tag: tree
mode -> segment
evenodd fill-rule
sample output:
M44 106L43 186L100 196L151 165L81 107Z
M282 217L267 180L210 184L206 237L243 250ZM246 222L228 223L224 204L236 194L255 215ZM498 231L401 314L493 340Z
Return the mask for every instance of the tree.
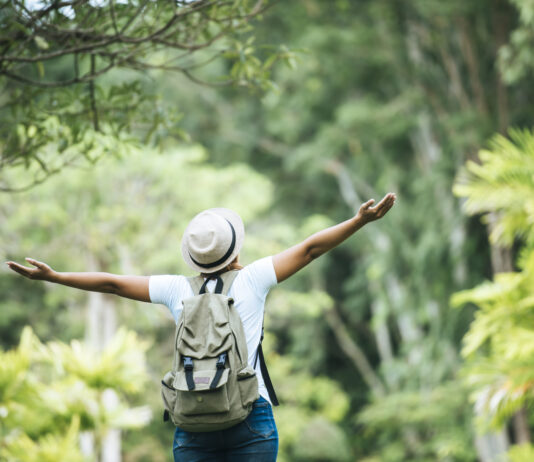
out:
M483 214L482 220L487 222L491 213L498 217L489 238L497 245L507 247L517 246L519 250L517 265L519 271L496 274L492 281L487 281L473 289L457 293L453 298L453 304L460 306L468 302L476 304L479 308L465 338L462 353L467 360L465 368L466 381L472 388L475 405L493 428L501 428L518 412L532 404L534 377L532 373L532 352L534 348L534 331L531 326L534 313L534 233L532 227L534 215L534 134L527 130L510 130L509 139L499 135L494 137L488 150L481 151L479 155L481 164L469 162L455 184L455 193L466 198L465 209L469 214ZM532 448L513 449L511 460L528 460L527 455L532 453ZM529 442L528 426L522 428L527 434L516 433L516 444Z
M32 2L27 1L3 2L0 6L0 81L4 89L0 102L0 191L14 191L41 182L52 174L84 157L94 160L104 155L128 152L137 140L158 143L168 137L185 137L177 122L182 117L176 109L168 106L155 94L148 94L141 83L152 69L178 73L199 84L214 85L268 86L270 68L285 52L258 50L254 43L250 22L261 15L268 5L265 0L151 2L143 0L125 1L77 1L54 1ZM8 169L23 168L29 173L23 184L16 184L9 178Z

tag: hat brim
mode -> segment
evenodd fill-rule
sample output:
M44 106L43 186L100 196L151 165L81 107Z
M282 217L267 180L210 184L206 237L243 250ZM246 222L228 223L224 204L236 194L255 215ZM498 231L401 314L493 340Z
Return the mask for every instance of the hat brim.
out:
M192 259L189 253L184 237L182 237L181 248L184 261L195 271L208 274L210 273L214 273L224 268L234 260L240 252L243 244L245 231L243 222L240 216L232 210L224 208L213 208L205 211L208 211L217 214L230 222L235 230L236 236L236 243L233 251L225 261L214 267L207 269L196 264ZM191 221L184 233L184 236L187 235L187 231L191 223Z

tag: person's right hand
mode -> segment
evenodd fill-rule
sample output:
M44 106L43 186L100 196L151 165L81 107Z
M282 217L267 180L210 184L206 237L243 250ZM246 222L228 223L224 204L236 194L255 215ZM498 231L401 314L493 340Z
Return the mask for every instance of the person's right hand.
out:
M6 263L10 269L30 279L35 280L50 280L53 274L55 273L53 269L45 263L37 261L31 258L25 258L26 261L36 268L27 267L19 264L15 262L11 261L6 262Z
M383 217L391 208L394 204L396 199L396 193L388 193L376 206L372 207L375 201L372 198L360 206L357 216L365 222L371 222Z

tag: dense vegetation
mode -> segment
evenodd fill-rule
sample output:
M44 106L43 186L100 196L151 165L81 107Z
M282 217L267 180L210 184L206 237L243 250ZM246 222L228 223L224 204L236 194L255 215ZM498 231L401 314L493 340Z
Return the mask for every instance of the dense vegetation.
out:
M233 208L242 215L248 229L242 259L245 263L279 251L320 228L350 217L364 200L394 190L399 200L387 217L362 229L350 240L272 291L267 304L267 359L283 405L274 410L280 434L280 461L494 461L505 453L512 462L532 461L531 431L533 320L534 135L531 126L534 56L534 4L529 0L392 0L257 2L238 0L231 2L145 2L77 2L60 8L57 2L4 2L0 7L0 134L0 255L5 260L34 256L63 271L97 270L135 274L189 273L178 252L181 233L193 214L212 205ZM4 270L0 274L0 456L15 461L79 460L104 448L111 429L122 431L122 459L130 462L171 460L172 429L161 421L158 382L171 361L172 320L163 308L26 280ZM136 362L137 370L124 370L124 361Z

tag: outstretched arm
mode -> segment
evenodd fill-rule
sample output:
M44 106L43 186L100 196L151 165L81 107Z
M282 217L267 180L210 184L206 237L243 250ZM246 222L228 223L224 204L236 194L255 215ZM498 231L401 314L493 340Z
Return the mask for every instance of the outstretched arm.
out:
M56 272L46 264L35 260L31 258L25 258L34 268L24 266L12 261L6 262L10 269L30 279L37 280L43 280L64 285L83 290L114 294L127 298L146 302L150 302L149 291L149 277L145 276L124 276L101 272Z
M353 234L365 224L383 217L394 204L396 197L395 193L389 193L374 207L372 207L374 200L372 199L362 204L356 216L339 224L318 232L309 237L302 242L274 256L273 261L274 268L278 282L281 282L291 276L321 255L337 246Z

